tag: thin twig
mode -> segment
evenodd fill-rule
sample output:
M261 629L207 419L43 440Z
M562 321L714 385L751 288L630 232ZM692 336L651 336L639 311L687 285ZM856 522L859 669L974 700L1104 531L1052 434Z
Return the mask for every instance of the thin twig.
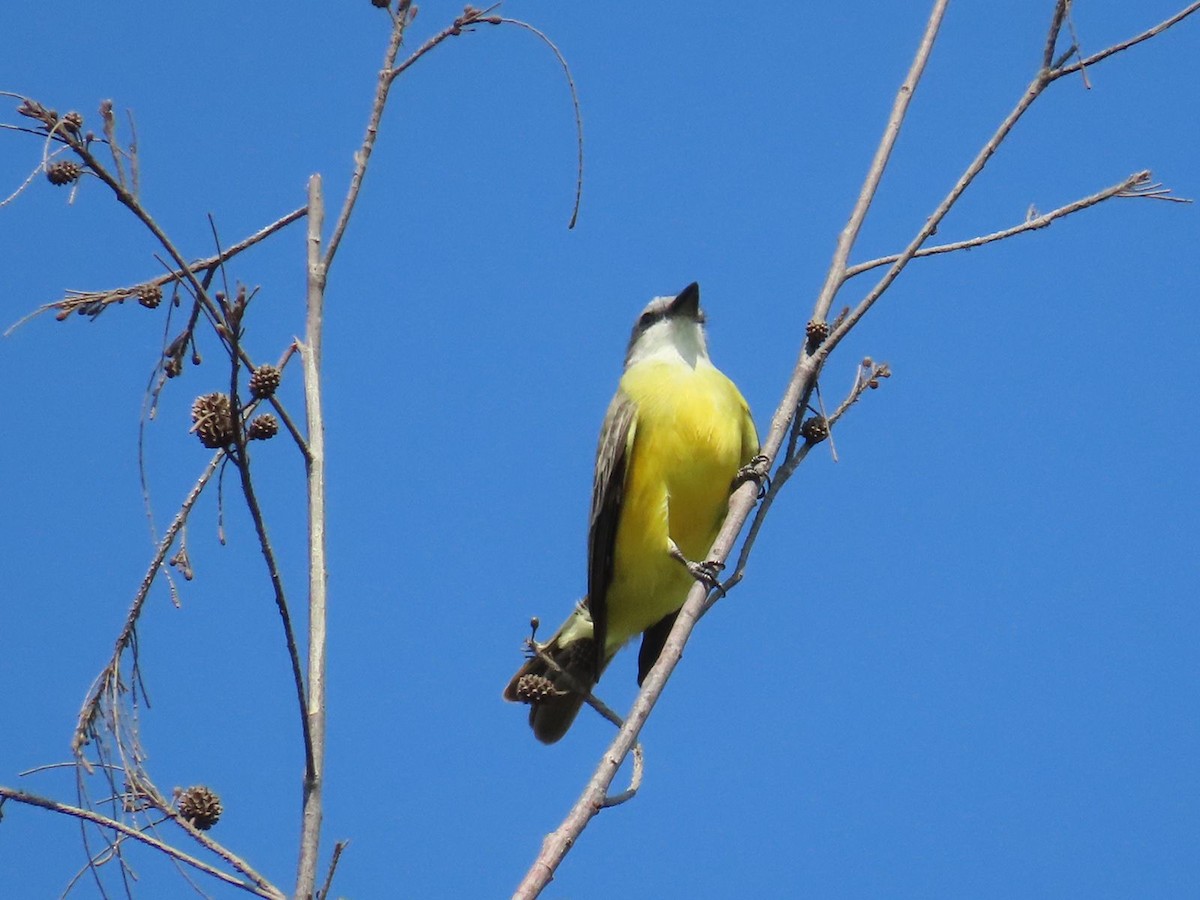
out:
M619 729L624 723L622 718L613 710L593 693L570 672L564 668L544 649L537 644L531 637L526 640L526 648L555 672L559 679L563 683L572 691L582 696L585 702L596 712Z
M316 900L327 900L335 873L342 854L349 843L347 839L335 843L331 859L325 880L323 886L317 893Z
M289 415L276 394L272 394L268 400L279 415L280 419L288 430L301 453L307 462L309 456L309 450L307 441ZM294 340L285 350L280 359L274 366L283 372L291 358L299 350Z
M109 147L117 176L113 187L118 190L118 194L128 194L125 176L121 158L122 152L115 134L115 120L112 109L112 100L101 101L99 111L102 121L102 128L105 139L105 144Z
M487 15L494 7L482 11L468 5L463 13L450 25L429 39L403 62L395 64L407 24L412 20L413 11L407 10L393 16L393 30L385 55L384 64L381 70L363 142L355 156L355 167L343 206L326 247L323 263L327 273L341 242L357 199L378 134L378 130L391 86L397 77L430 51L450 37L458 36L475 24L500 24L500 17Z
M580 209L583 184L584 158L583 124L580 103L575 83L566 59L557 46L544 32L524 21L510 18L501 18L500 23L514 25L530 31L549 47L562 69L567 82L571 97L575 119L577 143L577 174L576 189L572 213L567 229L573 229L576 225Z
M1044 214L1033 217L1018 225L990 234L952 243L922 248L912 255L918 258L973 248L1028 232L1048 227L1055 220L1098 204L1111 198L1154 197L1154 193L1138 190L1140 186L1150 183L1151 174L1147 169L1130 176L1118 184ZM902 254L893 254L888 256L849 266L846 271L847 280L870 270L896 262ZM1165 198L1182 202L1182 198Z
M240 857L224 846L214 840L205 832L200 830L189 820L180 815L178 811L153 784L139 779L137 783L137 791L148 800L153 807L171 818L174 823L183 830L195 841L208 850L221 858L252 881L266 883L261 875Z
M813 317L816 321L825 321L834 298L845 280L845 272L850 252L857 239L897 140L910 103L932 50L948 0L937 0L910 69L896 96L880 142L869 168L864 183L846 226L839 235L829 272L818 296Z
M1049 86L1058 78L1081 65L1093 65L1099 61L1162 32L1200 8L1200 1L1156 26L1129 40L1116 45L1064 69L1054 70L1044 68L1037 73L1011 112L1002 122L951 190L925 222L918 233L875 286L859 303L813 355L814 369L818 371L824 360L890 286L937 228L962 194L982 171L988 161L1024 114Z
M600 804L605 808L611 808L627 802L635 797L641 786L644 774L644 755L643 746L640 741L634 744L632 752L633 761L629 787L618 794L606 795Z
M157 533L151 500L145 446L147 423L157 405L158 395L154 387L156 377L166 378L161 374L165 369L164 359L166 354L165 349L171 316L167 315L165 321L163 341L164 351L160 353L144 394L138 429L137 452L138 471L144 509L152 542L157 540ZM185 333L189 335L193 333L199 310L199 304L193 304L192 313ZM207 289L216 270L214 266L206 271L202 282ZM177 594L169 569L163 569L170 584L172 598ZM181 549L186 546L181 538Z
M393 28L382 66L363 142L355 156L355 166L343 206L326 248L324 262L328 269L339 246L356 202L377 137L380 123L391 85L394 80L392 69L402 43L406 26L412 20L408 9L393 16Z
M560 680L571 690L582 696L585 703L619 730L625 723L620 716L562 666L531 637L526 640L526 648L555 672ZM630 786L620 794L605 797L602 806L616 806L633 798L640 787L644 772L644 754L642 745L639 740L633 747L634 763Z
M126 115L128 122L130 137L127 148L130 161L132 185L132 192L136 197L140 192L140 160L138 154L138 148L136 124L132 109L126 108Z
M400 64L391 69L388 74L392 81L413 65L421 58L448 38L458 36L467 31L473 30L469 26L480 24L500 24L500 17L489 15L499 4L483 10L468 6L454 22L429 39Z
M120 180L115 179L91 152L89 147L82 141L71 140L70 145L94 174L112 189L118 201L133 213L154 236L174 261L184 281L192 288L195 297L202 305L214 324L221 320L220 311L198 279L195 271L152 216L141 204L139 199L124 187L123 172ZM114 150L114 160L119 158ZM111 109L108 114L111 120Z
M242 455L235 461L247 507L254 525L261 553L266 564L274 598L281 621L298 701L304 750L306 779L311 776L315 765L301 663L293 625L278 563L266 529L265 521L251 477L248 456Z
M4 332L7 337L23 324L50 310L68 311L95 303L117 303L136 296L141 288L149 286L164 287L169 284L185 279L185 271L171 268L165 273L132 286L100 291L71 291L71 296L44 304L23 317ZM206 273L270 236L303 216L307 210L304 206L285 215L217 255L190 263L191 270L196 273Z
M17 773L17 777L26 777L46 771L50 770L66 768L77 769L79 765L79 761L67 761L63 762L45 764L21 771ZM99 768L119 771L123 771L122 767L103 763L96 761L90 761L88 764L91 769Z
M192 508L224 457L224 453L220 451L215 454L186 497L171 524L159 542L155 555L143 578L127 614L125 623L118 636L112 657L90 688L78 718L71 747L85 769L90 764L82 758L82 749L87 743L106 687L119 671L121 658L134 639L136 626L149 591L177 535L186 522Z
M1049 69L1055 57L1055 50L1061 29L1068 12L1070 0L1057 0L1047 35L1042 57L1042 69Z
M79 880L90 871L95 871L110 860L115 858L123 868L129 866L121 852L123 842L130 838L123 834L117 837L102 850L94 855L90 855L87 862L75 874L68 882L60 895L60 900L67 897ZM179 860L171 859L179 874L198 893L202 896L207 897L200 889ZM165 818L149 823L146 828L154 830L157 835L157 825L169 820Z
M791 452L771 476L770 486L761 499L742 545L737 562L731 575L706 600L703 610L704 614L722 597L743 580L749 557L767 515L777 497L813 447L817 446L821 441L807 440ZM891 371L886 363L876 364L869 360L864 360L857 370L855 383L846 397L834 412L825 421L827 436L832 439L833 429L850 407L859 401L866 391L878 386L878 379L891 377Z
M1111 56L1152 38L1200 10L1200 2L1193 2L1181 11L1141 33L1125 41L1118 43L1069 65L1053 70L1050 74L1051 80L1055 80L1095 64Z
M77 818L82 821L92 823L148 845L173 858L226 883L262 897L281 900L285 895L264 879L255 884L245 882L185 853L130 826L87 809L67 805L36 795L6 787L0 785L0 797Z

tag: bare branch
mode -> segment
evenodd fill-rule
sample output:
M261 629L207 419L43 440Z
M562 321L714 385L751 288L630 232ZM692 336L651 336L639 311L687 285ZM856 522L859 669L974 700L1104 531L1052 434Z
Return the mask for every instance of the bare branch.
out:
M772 476L770 486L759 504L744 541L733 573L721 584L720 591L715 591L707 598L702 613L706 613L720 598L743 580L749 557L767 514L776 498L811 450L827 437L831 437L833 428L850 408L861 398L866 391L878 387L879 379L892 377L887 363L875 364L870 358L863 360L856 372L855 382L849 393L832 415L822 421L820 428L812 429L805 437L805 442L794 448ZM797 430L798 435L806 429Z
M380 122L394 76L391 72L402 43L406 26L413 19L410 9L404 9L398 14L394 14L392 31L379 78L363 142L355 156L355 166L341 212L329 240L325 253L324 264L328 269L340 244L357 199L371 154L378 135Z
M826 319L834 298L844 282L847 262L874 197L899 134L910 103L928 60L949 0L937 0L913 62L906 78L898 91L882 137L849 220L839 236L830 268L817 300L813 319L820 322Z
M323 328L323 305L329 255L322 258L321 241L324 213L321 178L316 174L310 178L308 189L309 221L307 247L307 306L305 343L300 349L303 363L309 450L306 462L309 534L309 642L307 710L308 728L312 736L312 761L305 777L300 848L296 894L300 897L311 896L315 887L322 813L323 766L325 743L325 699L327 587L324 424L320 376Z
M299 652L282 578L271 542L267 533L265 522L250 473L249 458L243 447L235 461L248 510L251 516L272 587L273 595L281 620L298 700L305 757L306 780L311 777L315 766L308 711ZM239 416L233 416L234 422L239 421Z
M1047 227L1054 221L1112 198L1133 198L1140 197L1172 200L1178 202L1190 202L1182 198L1168 197L1157 187L1153 190L1143 189L1150 184L1151 173L1146 169L1130 176L1118 184L1044 214L1035 216L1016 226L972 239L930 247L923 247L912 255L917 258L969 249ZM900 259L900 253L849 266L846 271L846 278L850 279L872 269L893 263Z
M123 174L118 167L118 178L114 178L92 153L89 145L82 141L68 137L68 142L72 149L87 165L92 172L112 190L118 201L135 215L159 242L178 267L182 281L190 286L195 296L215 324L222 320L220 311L199 281L195 271L152 216L141 204L139 199L125 187ZM106 130L111 126L111 102L104 105L101 112L107 109ZM119 150L115 146L115 136L109 135L110 145L114 146L113 154L119 165Z
M1069 10L1070 0L1057 0L1051 23L1048 30L1046 42L1044 48L1042 65L1043 69L1049 69L1052 65L1060 31Z
M500 4L496 4L484 10L477 9L468 5L462 14L451 24L425 42L405 60L388 73L392 81L434 48L449 38L458 36L467 31L475 30L469 26L480 24L489 24L496 25L501 23L500 17L489 14Z
M634 798L640 788L644 775L644 755L643 746L640 741L635 743L632 751L633 765L629 787L624 791L618 794L605 796L602 802L604 808L616 807Z
M1160 23L1127 40L1118 43L1069 65L1054 69L1049 73L1052 81L1085 68L1152 38L1200 10L1200 2L1193 2L1182 10Z
M393 15L393 28L378 82L363 142L355 156L355 167L343 206L326 247L323 263L327 272L341 242L357 199L378 134L379 127L390 89L396 78L423 56L448 38L473 30L471 26L479 24L500 24L500 17L488 15L493 7L483 11L468 5L453 23L428 40L402 63L395 64L407 25L412 21L416 9L408 7Z
M349 843L347 839L335 843L331 859L325 880L323 885L316 895L316 900L327 900L335 873L342 854Z
M93 317L107 305L138 297L143 288L156 287L161 288L184 279L184 270L174 269L163 274L131 286L97 291L70 291L68 296L56 301L44 304L25 316L6 330L3 336L8 336L25 323L50 310L58 310L60 322L70 313L80 310ZM307 210L302 207L285 215L217 255L193 262L190 267L194 273L206 273L270 236L303 216Z
M526 648L553 670L570 689L583 696L584 702L602 717L619 729L625 724L620 716L562 666L544 650L539 647L531 637L526 640ZM604 806L616 806L629 800L636 794L643 777L644 763L642 745L638 741L634 746L635 763L629 788L621 794L605 798Z
M224 457L224 452L217 452L213 457L181 505L180 509L160 541L154 557L136 593L117 641L112 658L90 688L78 718L72 744L73 751L84 767L88 768L89 764L82 759L82 748L88 743L105 692L118 677L121 658L134 640L137 624L150 589L176 537L184 525L196 501Z
M262 877L253 884L240 880L126 824L83 808L71 806L19 790L0 786L0 797L73 817L115 831L124 836L146 844L175 859L224 882L261 897L282 900L286 896Z
M530 31L550 48L562 68L571 96L575 118L577 137L577 176L576 189L572 214L567 229L573 229L577 221L580 208L583 183L583 158L584 150L581 108L574 80L565 58L557 46L545 33L528 23L518 19L502 18L501 23L514 25Z

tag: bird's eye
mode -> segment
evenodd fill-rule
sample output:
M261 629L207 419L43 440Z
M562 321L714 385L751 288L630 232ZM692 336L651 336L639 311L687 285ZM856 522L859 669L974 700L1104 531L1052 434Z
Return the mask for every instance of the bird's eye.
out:
M639 323L639 327L643 328L647 328L655 321L656 316L653 312L647 311L640 316Z

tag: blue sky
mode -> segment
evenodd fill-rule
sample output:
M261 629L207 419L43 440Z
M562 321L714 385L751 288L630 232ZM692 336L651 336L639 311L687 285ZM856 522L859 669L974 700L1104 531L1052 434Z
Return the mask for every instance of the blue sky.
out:
M821 384L827 401L841 399L863 355L889 361L895 375L835 432L840 462L815 452L774 507L743 584L702 623L644 734L648 772L639 798L596 819L563 865L546 897L1195 897L1200 890L1200 747L1195 362L1200 221L1194 205L1117 200L1003 244L915 264L832 358ZM566 231L574 187L574 119L555 59L524 30L495 28L449 41L398 82L355 219L330 276L326 335L331 591L326 849L348 837L334 892L348 897L492 897L509 893L591 775L612 728L586 715L558 746L542 748L501 695L533 613L555 625L582 592L592 455L630 325L647 298L701 282L714 360L739 383L764 428L794 362L817 289L925 20L927 4L651 4L620 8L514 1L502 9L547 31L570 61L580 92L586 139L584 202L578 228ZM101 98L136 113L145 203L191 257L211 253L210 212L227 245L302 203L308 174L324 172L331 207L345 190L387 34L384 14L361 3L60 6L10 1L0 12L0 86L94 119ZM125 304L94 321L39 319L0 343L4 433L0 449L0 782L73 801L70 775L16 773L67 757L76 710L112 644L152 551L137 480L138 416L166 313ZM221 792L227 812L213 834L284 886L292 881L302 765L290 678L269 587L231 477L220 547L215 493L202 499L188 529L195 578L177 610L157 587L139 632L151 708L141 718L150 771L164 789L204 782ZM1149 169L1181 196L1200 197L1200 21L1189 20L1163 36L1050 89L941 228L939 241L993 232ZM1028 83L1040 57L1050 0L953 5L854 260L901 250ZM0 213L4 324L71 289L123 286L159 273L153 240L91 179L74 200L41 180ZM245 344L255 359L273 360L303 327L303 233L295 227L233 264L229 277L258 287ZM209 457L187 430L191 400L228 383L211 338L205 363L171 384L146 443L155 516L165 523ZM8 897L55 897L83 860L76 823L9 803L0 827L0 880ZM303 478L295 450L281 439L255 450L264 506L294 603L303 597ZM1073 24L1088 53L1166 18L1176 2L1079 2ZM16 188L41 158L36 139L0 131L0 195ZM142 896L186 896L174 869L148 853L134 855ZM610 666L599 693L621 711L635 694L632 652ZM408 36L411 47L449 22L460 6L427 1ZM300 414L298 379L288 377L282 397ZM838 301L853 303L870 284L858 279Z

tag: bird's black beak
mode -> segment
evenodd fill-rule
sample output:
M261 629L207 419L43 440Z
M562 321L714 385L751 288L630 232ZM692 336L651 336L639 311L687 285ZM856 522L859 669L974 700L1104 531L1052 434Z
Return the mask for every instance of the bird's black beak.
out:
M668 310L668 315L675 316L684 316L695 319L699 317L700 288L697 282L693 282L682 290L671 303Z

